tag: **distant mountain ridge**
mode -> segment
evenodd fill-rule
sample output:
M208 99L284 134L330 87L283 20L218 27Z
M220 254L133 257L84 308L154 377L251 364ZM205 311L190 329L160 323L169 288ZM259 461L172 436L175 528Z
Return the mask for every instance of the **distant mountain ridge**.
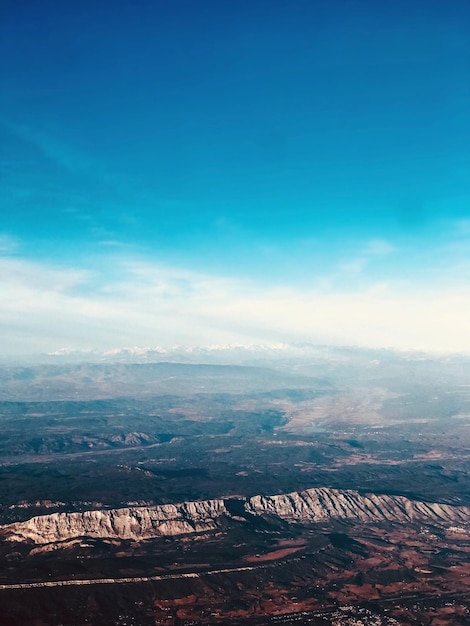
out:
M198 363L160 360L147 362L58 362L10 367L0 367L0 400L13 401L21 400L28 401L90 399L130 396L139 397L155 394L177 394L216 392L232 393L241 392L267 391L277 388L311 386L313 378L280 368L273 369L268 362L247 364L206 362Z
M397 349L391 347L377 348L369 348L357 346L324 345L305 342L299 343L286 343L281 342L273 344L228 344L153 346L134 346L110 348L105 350L93 349L83 351L66 348L62 348L48 353L24 358L24 361L48 363L85 362L153 362L164 361L199 362L207 360L217 362L238 362L237 359L248 360L260 358L272 359L274 357L335 359L346 360L359 357L373 359L383 357L414 358L419 359L440 357L436 354L428 354L422 351Z

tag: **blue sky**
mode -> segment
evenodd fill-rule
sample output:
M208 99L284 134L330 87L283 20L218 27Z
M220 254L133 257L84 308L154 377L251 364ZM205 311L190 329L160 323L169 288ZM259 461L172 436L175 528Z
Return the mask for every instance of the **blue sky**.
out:
M467 307L469 297L470 191L470 8L466 1L267 1L202 1L28 2L3 2L0 26L0 255L3 302L0 306L0 330L8 353L58 349L221 342L260 343L300 340L449 350L470 349Z

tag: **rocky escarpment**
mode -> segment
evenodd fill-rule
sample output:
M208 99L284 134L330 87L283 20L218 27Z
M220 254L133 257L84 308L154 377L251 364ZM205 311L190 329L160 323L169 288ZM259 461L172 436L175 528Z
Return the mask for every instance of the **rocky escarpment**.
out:
M26 521L1 526L1 532L10 539L20 541L31 540L39 544L57 542L79 537L130 539L136 540L162 536L172 536L209 531L217 528L228 519L247 520L251 517L270 517L293 523L309 523L322 522L332 519L346 519L359 521L363 523L382 522L407 522L430 523L442 525L470 524L470 508L414 501L401 496L378 495L372 494L362 495L355 491L319 488L273 496L256 496L243 501L238 500L237 514L233 515L233 500L216 499L146 507L136 507L68 513L56 513L34 517Z
M137 540L161 536L169 536L201 532L215 529L220 518L228 513L223 500L206 500L176 504L168 504L151 507L136 507L68 513L56 513L34 517L24 522L14 523L1 527L13 539L22 540L29 539L37 543L51 543L79 537L131 539Z
M413 521L427 523L439 523L443 524L456 523L464 524L470 522L470 507L461 507L442 504L414 501L402 496L395 496L368 494L362 495L352 490L337 490L325 488L318 488L305 491L267 497L261 496L256 496L247 501L245 508L250 513L257 515L271 514L288 521L307 522L311 521L320 522L333 518L359 520L366 523L386 521L403 522Z

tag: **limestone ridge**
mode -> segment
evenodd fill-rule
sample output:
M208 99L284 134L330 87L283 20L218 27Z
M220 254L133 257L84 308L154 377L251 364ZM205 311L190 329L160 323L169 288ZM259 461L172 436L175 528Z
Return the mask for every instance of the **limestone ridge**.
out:
M22 541L30 540L38 544L57 542L80 537L127 539L137 540L211 531L218 528L229 519L240 521L266 517L292 523L309 523L322 522L332 519L347 519L364 523L391 522L401 523L412 522L442 525L470 524L470 507L414 501L402 496L377 495L371 494L361 495L357 491L316 488L299 492L270 496L255 496L249 499L238 501L237 515L233 515L233 504L236 499L218 499L160 505L149 507L135 507L67 513L55 513L34 517L29 520L0 526L1 534L11 540Z
M402 496L395 496L370 494L362 495L352 490L340 490L325 488L317 488L300 492L266 497L262 496L255 496L248 500L245 506L247 512L258 515L274 514L283 520L297 522L319 522L334 518L343 519L359 520L363 522L379 522L384 521L407 522L411 521L446 524L453 523L470 523L470 507L456 506L415 501Z
M204 500L179 504L168 504L151 507L136 507L67 513L56 513L34 517L27 521L5 525L0 529L14 533L10 538L20 541L30 539L39 544L61 541L78 537L131 539L135 540L202 532L217 529L217 522L224 515L229 516L223 500Z

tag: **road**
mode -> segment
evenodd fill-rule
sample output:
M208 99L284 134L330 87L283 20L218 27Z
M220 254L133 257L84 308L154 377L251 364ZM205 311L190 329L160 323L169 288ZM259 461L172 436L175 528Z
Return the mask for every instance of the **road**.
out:
M161 581L186 578L196 578L203 576L256 570L265 567L273 566L274 564L265 563L267 564L252 566L243 566L231 568L217 569L205 571L197 572L166 574L142 577L111 578L89 579L74 579L54 581L47 581L27 583L0 584L0 591L11 590L66 586L94 585L95 584L123 584Z

